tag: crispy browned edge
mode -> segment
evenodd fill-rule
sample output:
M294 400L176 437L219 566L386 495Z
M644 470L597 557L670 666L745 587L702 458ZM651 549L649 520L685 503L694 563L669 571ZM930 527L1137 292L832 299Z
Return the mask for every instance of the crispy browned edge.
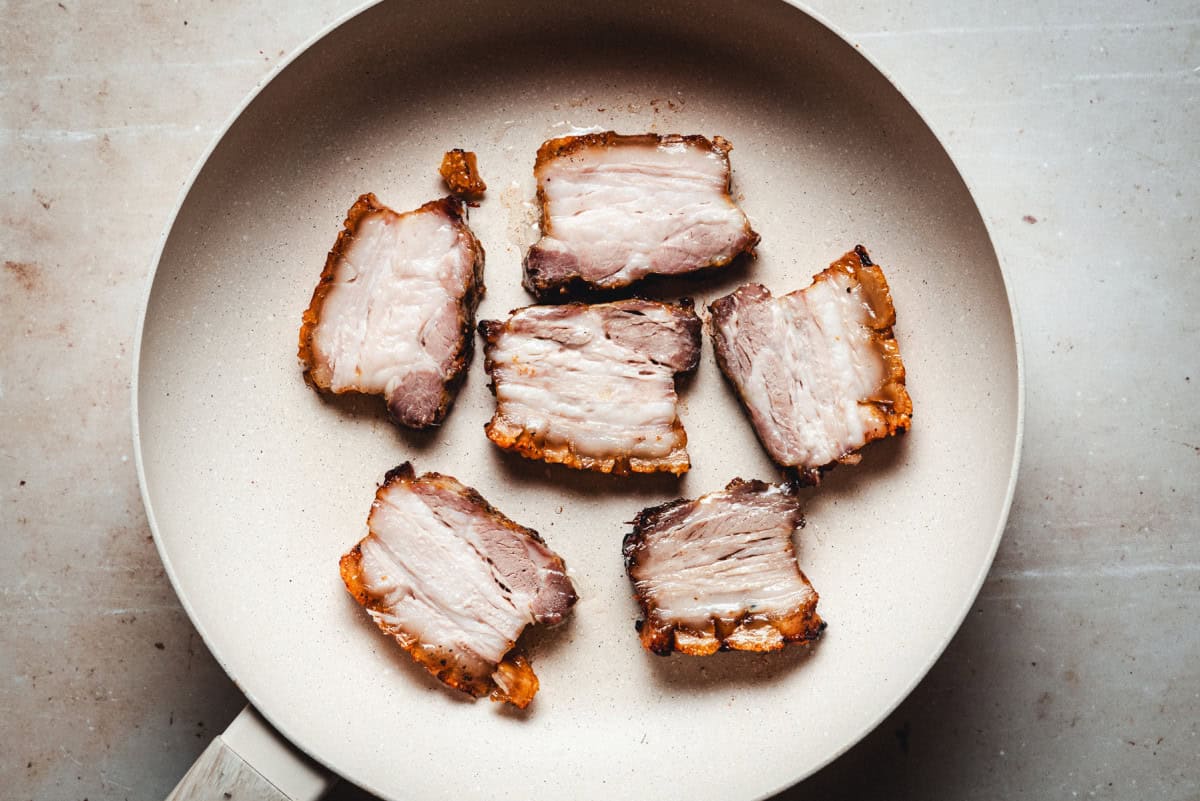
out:
M634 596L642 610L642 618L634 623L643 647L661 657L677 652L692 656L708 656L718 651L739 650L761 652L781 650L788 644L802 644L817 640L827 626L816 611L819 596L814 588L812 600L783 618L747 613L733 620L711 619L711 630L700 631L657 620L657 610L648 598L638 594L633 572L646 548L646 534L677 509L681 513L709 495L696 499L679 499L644 509L632 521L633 529L625 536L622 549L627 573L634 588ZM735 478L725 488L725 492L760 493L770 487L763 481ZM793 526L803 527L803 517L797 504ZM795 484L785 484L783 490L794 497L796 493ZM811 588L811 584L797 564L796 569L801 580ZM794 546L789 536L787 547L794 557Z
M416 213L437 210L449 216L469 239L474 256L473 277L460 306L461 314L459 347L444 384L442 401L432 420L425 425L413 426L398 420L389 412L389 417L397 424L412 428L427 428L439 425L447 414L465 377L465 368L469 364L474 348L473 330L476 310L485 290L483 275L485 250L465 220L462 203L457 197L446 197L426 203L412 211L399 213L380 203L372 192L360 196L349 210L333 247L329 252L308 307L303 313L299 336L299 357L306 382L317 390L332 392L330 388L317 381L313 373L315 359L311 340L319 321L325 298L332 289L337 265L352 241L361 222L372 213L385 212L401 217ZM351 394L355 390L343 390L340 394Z
M476 153L458 148L445 152L439 171L449 190L452 194L465 200L478 201L484 196L487 186L479 172Z
M726 178L725 194L732 200L732 171L728 155L733 148L732 144L718 134L711 140L702 135L660 134L649 133L625 135L610 131L547 139L538 149L534 167L541 236L552 235L552 228L547 213L547 203L542 180L542 172L545 166L554 159L569 156L583 149L596 146L604 147L638 145L655 145L680 142L697 145L721 154L725 164ZM550 302L555 298L567 298L583 296L593 293L607 293L622 289L630 284L601 287L576 276L562 283L534 282L527 261L534 250L531 246L523 261L523 286L542 302ZM755 248L761 237L751 226L747 217L745 228L747 236L746 244L727 259L719 259L686 275L692 275L725 266L742 253L754 258Z
M516 648L516 643L495 670L504 674L508 689L503 691L490 676L474 676L461 672L448 655L421 643L402 631L391 631L380 625L381 630L395 639L418 663L445 684L475 697L489 696L496 701L506 701L520 708L526 708L539 688L539 681L527 659ZM537 531L517 524L490 504L473 488L465 486L452 477L433 472L417 477L410 462L405 462L387 473L375 496L376 502L381 501L386 490L394 483L428 483L460 495L481 508L482 512L510 530L544 544L544 540ZM341 557L338 565L345 587L358 603L368 609L379 610L379 605L363 584L361 572L361 540ZM559 569L565 573L566 567L561 557L552 553Z
M690 458L686 450L687 435L677 412L671 430L679 437L679 445L665 458L654 460L639 459L624 455L603 459L577 454L570 446L548 450L529 432L523 428L517 436L507 436L496 427L501 415L497 401L497 409L485 427L487 437L500 448L518 453L525 458L563 465L570 468L617 475L640 473L669 472L677 476L690 470ZM492 350L498 339L506 330L513 315L532 307L527 306L510 311L509 319L504 321L488 320L479 321L478 329L484 341L485 369L490 379L489 388L495 396L496 391ZM637 298L603 304L569 303L557 307L562 309L583 308L591 306L617 305L629 301L656 303L690 315L689 324L693 319L698 352L701 335L701 323L693 308L693 301L689 298L681 298L675 303ZM695 364L689 370L679 371L675 375L695 369Z
M829 279L832 273L840 272L857 281L862 287L873 316L871 338L878 348L884 364L885 374L879 386L871 396L858 402L862 405L871 405L886 428L886 433L871 437L868 442L909 431L914 406L905 386L906 373L894 332L896 313L887 282L882 269L872 261L864 246L857 245L814 277L812 284ZM801 483L814 485L819 484L821 475L838 464L856 464L861 458L856 449L846 453L830 464L817 467L804 468L796 465L780 465L792 469ZM724 341L714 323L710 332L716 358L721 371L738 396L745 412L746 402L743 393L731 376ZM728 315L734 303L736 291L709 304L709 311L714 321ZM764 448L771 454L756 426L755 432Z

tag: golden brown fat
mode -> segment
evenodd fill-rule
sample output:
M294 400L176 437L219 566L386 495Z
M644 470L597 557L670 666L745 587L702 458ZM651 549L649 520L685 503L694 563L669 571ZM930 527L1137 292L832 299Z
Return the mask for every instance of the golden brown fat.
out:
M486 191L487 187L480 174L475 153L456 148L445 153L439 171L449 190L454 196L473 201L481 199Z

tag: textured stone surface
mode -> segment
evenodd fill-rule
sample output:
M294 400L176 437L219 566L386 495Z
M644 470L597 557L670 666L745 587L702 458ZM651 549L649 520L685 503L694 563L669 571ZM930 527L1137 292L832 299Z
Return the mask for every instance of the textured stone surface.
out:
M1028 406L1024 464L1008 532L973 614L925 681L877 731L785 798L1196 798L1200 711L1200 533L1200 359L1197 192L1200 182L1200 22L1193 3L1069 3L983 8L944 2L839 4L813 3L900 85L948 147L976 194L1012 283L1026 341ZM14 800L161 798L242 704L242 697L204 649L165 578L142 514L131 457L128 385L136 317L157 245L185 179L230 112L284 55L353 5L335 0L268 8L230 2L88 6L64 3L4 2L0 46L0 541L0 753L0 787ZM344 784L334 798L362 797Z

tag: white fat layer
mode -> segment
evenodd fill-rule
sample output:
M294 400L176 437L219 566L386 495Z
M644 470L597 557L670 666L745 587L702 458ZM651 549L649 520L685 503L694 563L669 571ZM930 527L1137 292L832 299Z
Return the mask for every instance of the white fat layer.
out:
M721 331L730 342L738 339L738 319L743 315L767 315L767 321L755 327L778 335L739 344L750 352L751 368L749 375L738 377L743 397L755 424L778 462L805 467L821 467L864 445L873 436L878 436L881 424L869 405L862 403L878 390L884 376L883 356L871 338L870 323L872 312L859 282L837 271L801 291L762 302L737 307L737 312Z
M371 533L361 543L361 576L365 589L378 600L372 616L386 631L464 656L473 655L494 667L506 655L526 625L533 621L531 606L535 597L509 582L503 590L503 578L487 559L487 543L482 532L497 525L486 517L448 506L430 507L425 498L402 484L394 484L375 505L370 520Z
M806 605L815 593L801 577L791 544L795 506L781 502L781 490L773 488L761 494L718 492L699 498L688 515L668 527L648 532L638 566L637 592L650 600L660 620L702 631L712 619L735 620L747 614L783 617Z
M601 459L624 455L646 459L664 458L684 444L673 426L677 417L674 369L653 362L644 354L606 338L601 313L587 308L566 321L555 321L554 339L539 337L536 320L543 312L536 307L519 311L489 353L496 367L493 373L499 412L539 439L548 449L570 443L577 455ZM669 321L669 312L647 308L646 315ZM563 324L570 326L570 336L564 336ZM523 317L529 324L514 324Z
M566 250L578 259L580 276L599 285L623 285L652 273L666 274L684 272L731 259L739 250L749 222L727 193L728 163L724 153L684 142L653 145L594 146L553 160L543 168L540 177L550 234L541 243L548 249Z
M317 361L329 365L329 388L336 392L349 390L390 395L411 373L428 372L443 374L454 353L432 352L426 347L426 334L455 324L474 262L469 244L450 218L435 210L398 215L390 211L379 211L362 218L351 243L335 267L333 287L326 296L312 340ZM433 342L445 341L431 336Z

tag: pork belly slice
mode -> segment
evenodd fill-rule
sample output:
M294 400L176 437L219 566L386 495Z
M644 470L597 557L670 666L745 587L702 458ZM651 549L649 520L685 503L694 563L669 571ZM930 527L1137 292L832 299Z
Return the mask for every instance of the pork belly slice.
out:
M652 274L677 275L727 264L742 252L751 252L759 237L730 195L729 143L720 137L668 135L624 135L608 132L552 139L540 146L534 167L543 234L524 259L526 289L543 299L586 290L615 290Z
M379 203L374 194L365 194L352 206L324 268L301 327L299 355L311 385L333 393L355 392L384 395L391 418L400 425L421 430L441 423L461 383L472 352L475 310L484 291L483 276L484 250L467 225L460 200L448 196L401 215Z
M775 485L735 479L723 490L692 500L678 500L644 510L634 519L634 529L624 540L625 563L644 617L637 625L643 647L662 656L674 651L703 657L719 650L776 651L788 644L818 639L825 626L816 610L818 595L797 565L791 535L803 521L794 485Z
M599 472L621 474L666 471L678 475L690 469L686 434L677 414L676 373L695 369L699 356L701 325L689 299L676 304L633 299L603 304L574 303L557 306L531 306L514 311L506 321L482 321L479 327L485 342L485 364L497 402L495 414L486 427L487 436L500 447L530 458Z
M394 638L417 662L444 683L477 698L485 695L525 708L538 690L539 682L527 660L513 649L524 628L531 623L558 625L570 611L578 598L562 559L547 547L536 531L516 524L487 503L477 492L449 476L429 472L417 478L410 463L406 463L389 472L377 493L367 522L369 534L340 559L340 572L348 590L383 631Z
M808 288L776 298L761 284L747 284L710 305L714 347L719 366L738 393L763 446L778 465L795 468L802 478L815 484L822 470L836 463L858 463L858 449L868 442L909 430L913 405L905 386L905 370L894 334L895 312L886 279L861 245L818 274Z

